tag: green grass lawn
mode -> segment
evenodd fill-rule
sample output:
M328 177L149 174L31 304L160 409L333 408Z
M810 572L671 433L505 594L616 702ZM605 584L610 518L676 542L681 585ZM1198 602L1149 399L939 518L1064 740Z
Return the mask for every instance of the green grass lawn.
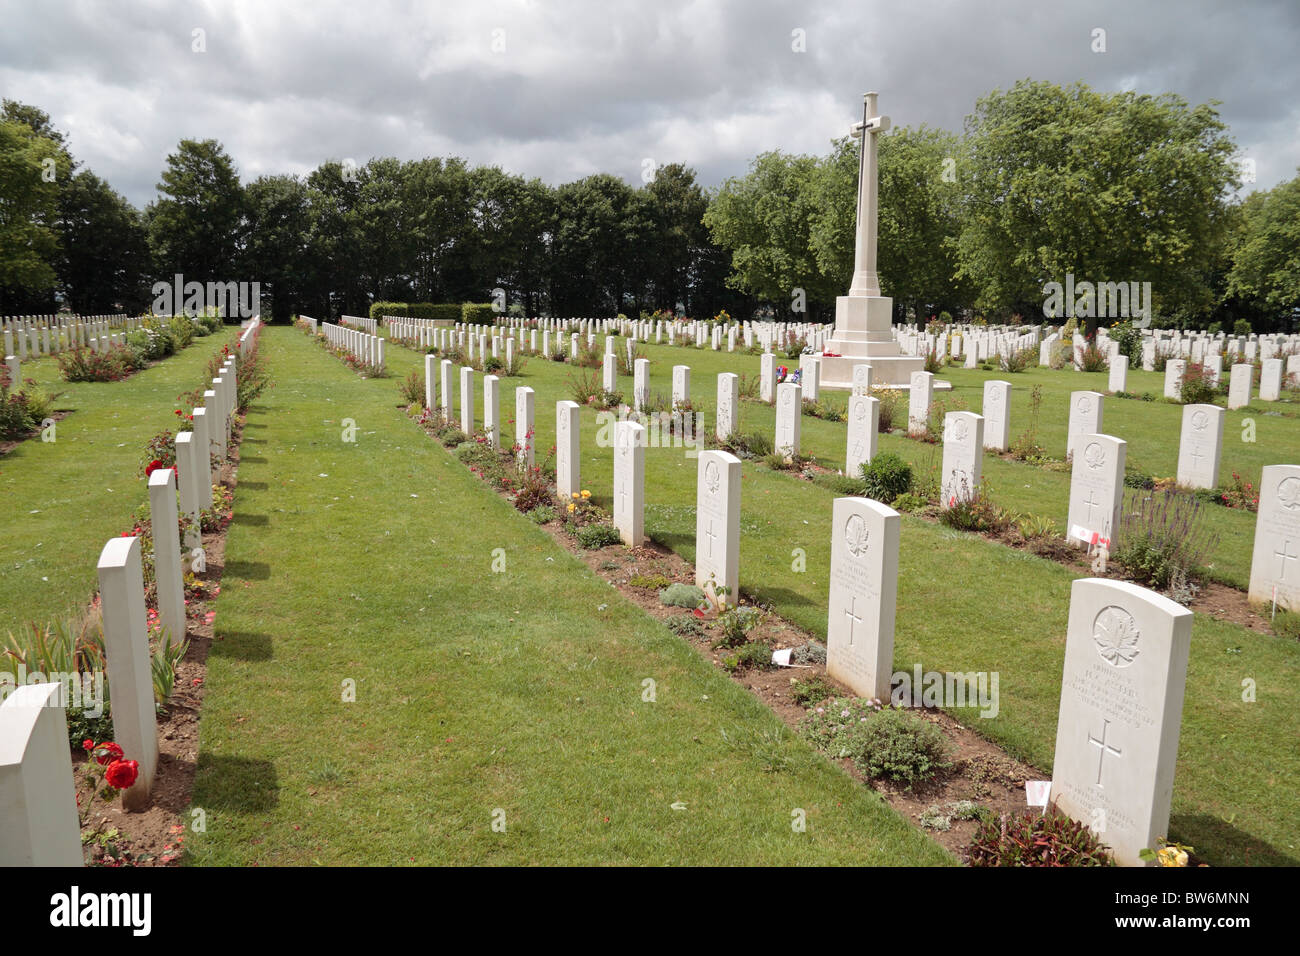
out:
M138 472L148 439L162 430L177 431L176 397L203 384L209 359L237 334L233 329L194 340L190 347L122 381L103 383L67 383L61 379L54 356L23 363L22 376L37 381L51 395L59 393L53 407L71 413L57 424L55 442L28 439L0 458L0 539L5 542L0 569L0 601L6 630L15 631L26 621L48 621L84 605L97 589L96 564L105 541L128 529L132 514L148 501L147 485Z
M944 864L952 858L865 788L791 735L766 707L600 580L405 418L392 379L363 381L297 330L268 328L261 342L277 384L249 412L208 671L194 803L207 813L207 833L191 837L190 862L204 864ZM341 441L345 417L357 425L356 444ZM806 811L807 833L793 832L792 813ZM356 703L343 702L344 681L355 681ZM646 679L655 681L656 703L642 701Z
M917 662L929 671L999 671L1002 710L994 720L959 713L966 723L1047 772L1052 762L1071 572L1057 564L911 517L904 520L900 562L895 667L910 671ZM1297 833L1300 769L1293 718L1300 703L1300 646L1198 615L1195 622L1171 832L1216 864L1300 862ZM773 605L780 615L825 636L831 491L747 462L742 483L741 589ZM695 462L680 449L651 448L646 457L646 534L691 559L694 555ZM653 392L670 390L672 364L691 365L693 398L712 426L717 371L758 372L759 357L649 345ZM1178 406L1109 399L1107 428L1128 439L1134 462L1159 474L1173 472L1173 459L1160 468L1155 452L1136 450L1148 442L1147 430L1173 432L1151 441L1177 444ZM543 453L554 444L554 402L571 397L567 383L574 370L533 356L520 377L502 380L503 432L512 435L513 388L527 384L537 392L536 445ZM1028 465L985 458L998 501L1013 482L1026 485L1038 507L1059 497L1059 523L1063 525L1068 477ZM1060 425L1043 429L1048 450L1063 453L1067 392L1099 385L1086 373L1040 371L1010 377L1019 404L1033 381L1052 382ZM1295 420L1269 417L1255 446L1225 448L1225 467L1248 468L1247 460L1279 461L1300 442ZM612 507L611 451L596 447L596 414L583 411L582 482L605 509ZM843 461L845 425L803 418L803 447L830 462ZM1214 508L1213 520L1230 524L1243 538L1247 573L1254 515ZM998 375L960 370L954 391L978 410L983 380ZM772 409L757 403L742 403L741 430L772 430ZM423 363L420 354L392 347L386 356L396 380ZM881 447L905 449L922 461L938 448L884 435ZM1248 677L1258 683L1258 702L1243 703L1241 682ZM808 556L804 574L792 571L795 548ZM481 421L481 375L475 375L476 420ZM1043 423L1053 418L1052 402L1044 398ZM631 378L620 376L619 387L630 396ZM1013 434L1023 426L1014 406Z

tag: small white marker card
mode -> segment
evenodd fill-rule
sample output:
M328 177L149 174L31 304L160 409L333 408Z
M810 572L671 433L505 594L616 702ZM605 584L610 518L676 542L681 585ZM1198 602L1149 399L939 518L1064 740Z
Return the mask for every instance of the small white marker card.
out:
M1051 781L1037 781L1031 780L1025 782L1025 789L1028 805L1042 808L1046 807L1050 789Z

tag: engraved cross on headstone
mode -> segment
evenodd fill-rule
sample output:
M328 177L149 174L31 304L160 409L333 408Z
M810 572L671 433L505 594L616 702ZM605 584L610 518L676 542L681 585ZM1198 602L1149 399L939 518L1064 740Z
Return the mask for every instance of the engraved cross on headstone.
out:
M1287 560L1300 560L1300 555L1294 554L1289 552L1290 540L1284 540L1282 547L1275 552L1275 556L1279 557L1280 561L1280 568L1279 577L1286 579Z
M713 555L713 546L716 540L717 536L713 529L713 519L711 517L705 534L707 535L709 547L708 555L711 559Z
M863 121L852 126L851 136L861 139L854 275L849 292L850 296L880 296L879 280L876 269L877 261L877 229L878 166L876 134L890 130L891 122L888 116L876 115L878 94L874 92L864 93Z
M850 623L850 646L854 645L854 625L863 623L863 619L854 613L856 598L855 596L850 596L850 606L844 612Z
M1103 503L1095 500L1096 494L1095 489L1090 488L1088 496L1084 502L1088 507L1088 518L1090 525L1092 520L1094 507L1098 507Z
M1100 739L1095 738L1089 733L1088 742L1099 749L1098 770L1096 785L1099 789L1103 788L1101 780L1104 757L1108 752L1117 757L1122 756L1122 751L1105 742L1109 723L1109 719L1103 719L1103 732Z

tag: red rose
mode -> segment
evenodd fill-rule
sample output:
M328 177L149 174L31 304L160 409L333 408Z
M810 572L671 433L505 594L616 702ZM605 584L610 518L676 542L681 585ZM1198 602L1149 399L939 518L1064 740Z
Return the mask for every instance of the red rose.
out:
M103 742L97 749L101 752L95 758L100 765L110 764L115 761L119 761L124 757L124 753L120 746L114 742Z
M88 752L93 750L94 746L94 742L90 739L83 740L83 749Z
M107 769L105 777L108 784L118 790L129 789L135 782L138 775L138 761L115 760Z
M153 471L163 466L162 465L161 461L156 459L151 461L145 470L146 477L151 475Z

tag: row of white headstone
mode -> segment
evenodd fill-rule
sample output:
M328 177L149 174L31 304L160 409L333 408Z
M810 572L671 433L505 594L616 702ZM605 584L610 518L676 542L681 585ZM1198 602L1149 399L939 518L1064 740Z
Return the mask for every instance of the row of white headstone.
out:
M319 334L323 334L328 344L345 350L363 364L380 369L384 369L384 338L360 330L322 321L319 325Z
M46 683L18 687L0 705L0 866L80 866L83 861L66 720L64 684ZM200 510L212 507L212 458L225 459L229 430L237 405L237 359L228 357L204 394L204 406L193 409L194 427L176 437L177 468L155 468L148 481L158 612L164 636L173 646L186 640L183 550L195 557L202 554L198 524ZM157 766L158 741L140 537L113 537L104 546L97 566L108 685L111 689L113 737L127 759L139 762L136 782L122 793L122 807L130 812L147 809ZM257 318L240 334L238 353L246 358L256 345ZM184 511L191 520L188 540L181 542L179 517Z

